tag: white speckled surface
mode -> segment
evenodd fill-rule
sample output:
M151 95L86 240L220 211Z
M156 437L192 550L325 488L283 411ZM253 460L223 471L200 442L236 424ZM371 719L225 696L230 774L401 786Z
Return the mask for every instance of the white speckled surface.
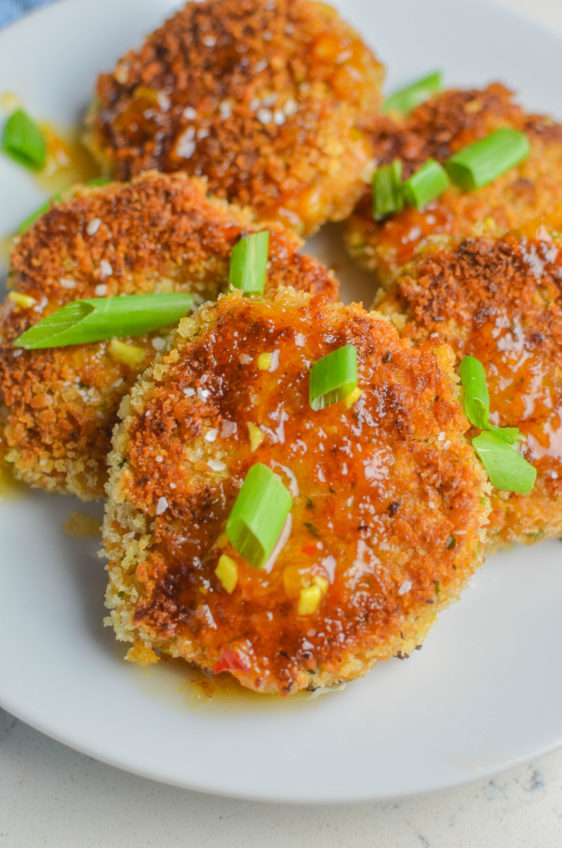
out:
M228 800L186 792L123 773L61 746L0 711L0 847L5 848L87 848L95 846L174 848L178 846L218 848L231 847L310 848L319 845L329 848L468 848L559 848L562 844L562 750L492 779L439 793L389 803L320 807L280 806ZM508 5L544 21L548 27L562 31L562 0L504 0ZM471 0L463 0L467 12Z

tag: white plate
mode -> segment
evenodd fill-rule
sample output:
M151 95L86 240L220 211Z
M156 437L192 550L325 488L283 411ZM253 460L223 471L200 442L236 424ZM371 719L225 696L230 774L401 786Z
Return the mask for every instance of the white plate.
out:
M238 797L298 802L330 802L389 798L453 785L495 772L562 743L562 680L558 647L562 596L561 545L553 541L531 549L519 549L486 562L459 603L444 614L422 649L406 662L394 660L375 668L366 678L320 698L279 703L257 698L224 699L194 706L193 693L178 669L160 666L143 669L122 662L123 649L102 626L104 573L93 543L66 537L61 528L75 501L36 494L0 504L0 701L5 708L40 730L96 758L143 775L185 787ZM478 84L498 77L514 85L532 107L562 114L560 82L562 43L535 25L487 2L453 3L449 0L341 0L341 6L389 65L391 86L437 66L445 69L449 83ZM15 90L31 112L62 125L74 124L88 101L97 74L154 27L176 4L159 0L66 0L35 14L0 34L0 91ZM39 194L26 173L0 158L0 233L7 233L36 206ZM370 298L363 277L353 275L341 254L333 231L313 244L319 254L331 256L346 279L345 294Z

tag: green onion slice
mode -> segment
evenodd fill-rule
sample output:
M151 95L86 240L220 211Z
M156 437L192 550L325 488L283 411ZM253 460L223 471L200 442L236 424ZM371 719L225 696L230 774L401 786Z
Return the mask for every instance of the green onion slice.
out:
M134 295L78 300L69 303L30 328L14 341L14 346L29 349L37 349L58 347L95 342L116 337L138 336L176 323L189 312L193 305L193 297L186 293L162 293L164 294Z
M485 431L473 439L472 443L489 476L490 481L495 488L526 495L530 493L536 480L536 470L516 449L494 433Z
M343 399L357 387L358 379L357 356L356 348L349 344L335 350L311 366L309 378L309 402L313 410L317 411Z
M240 289L246 294L260 294L264 292L266 276L269 245L269 231L264 231L244 236L233 249L231 256L229 274L229 287Z
M503 128L472 144L450 157L446 162L445 166L453 182L465 190L473 191L484 186L524 160L529 156L531 149L530 143L525 133L509 128Z
M402 162L396 159L393 163L379 168L374 172L372 182L373 214L374 220L379 221L390 215L398 213L403 209L402 184Z
M403 115L407 115L417 106L442 88L443 84L443 75L441 71L435 71L399 90L385 100L382 109L384 113L394 112Z
M450 180L443 166L433 159L429 159L413 174L404 182L402 189L405 202L416 209L421 210L446 191L450 184Z
M43 134L35 122L23 110L19 109L8 118L4 128L1 146L3 151L24 166L36 170L43 168L46 162L47 154L47 146Z
M108 177L103 176L99 176L90 179L84 184L88 187L92 187L103 186L108 184L113 181Z
M249 469L226 524L226 533L231 543L241 556L254 568L263 568L279 539L292 505L292 497L281 481L265 464L257 463Z
M459 373L464 391L464 411L471 424L481 429L488 428L490 407L485 368L478 358L469 355L464 357L459 366Z

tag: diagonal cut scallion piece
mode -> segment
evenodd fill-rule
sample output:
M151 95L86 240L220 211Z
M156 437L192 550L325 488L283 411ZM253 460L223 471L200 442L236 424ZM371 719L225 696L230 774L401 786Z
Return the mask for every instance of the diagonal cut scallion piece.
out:
M260 294L264 292L266 277L269 246L269 231L261 231L243 237L235 246L232 251L229 272L229 287L240 289L246 294Z
M262 463L255 463L247 473L226 524L226 532L230 542L240 555L254 568L258 569L264 566L279 539L292 505L291 495L278 476Z
M443 75L441 71L434 71L402 88L387 98L383 104L382 111L386 113L394 112L403 115L409 114L414 108L427 99L433 94L441 90L443 83Z
M492 432L484 431L471 441L488 474L490 481L495 488L526 495L530 493L536 480L537 470L512 446Z
M20 164L34 170L40 170L45 166L47 158L47 145L42 132L34 120L20 108L10 115L5 125L2 137L1 147L4 152Z
M132 337L142 335L167 326L174 325L193 308L193 296L187 293L176 292L144 295L131 295L78 300L69 303L30 328L14 341L14 346L26 349L37 349L59 347L96 342L116 337Z
M318 411L345 398L358 387L357 349L352 345L348 344L333 351L312 365L309 377L309 402L313 410Z
M445 167L452 181L464 190L469 191L474 191L486 185L523 161L528 157L531 151L531 146L528 138L523 132L510 128L502 128L464 148L449 158L445 163Z

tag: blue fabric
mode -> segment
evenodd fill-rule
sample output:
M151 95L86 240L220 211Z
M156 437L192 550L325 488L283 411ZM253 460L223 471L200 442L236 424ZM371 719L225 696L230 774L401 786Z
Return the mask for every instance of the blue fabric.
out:
M44 5L52 0L0 0L0 27L12 22L31 9Z

